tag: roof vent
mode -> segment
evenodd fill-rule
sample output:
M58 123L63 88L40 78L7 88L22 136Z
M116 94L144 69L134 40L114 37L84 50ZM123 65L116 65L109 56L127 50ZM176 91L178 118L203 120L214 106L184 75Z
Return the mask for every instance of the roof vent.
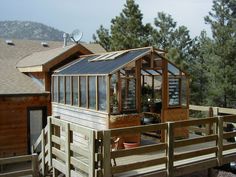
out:
M41 42L41 45L44 47L49 47L48 43L46 42Z
M14 44L12 40L5 40L6 44L9 45L14 45Z

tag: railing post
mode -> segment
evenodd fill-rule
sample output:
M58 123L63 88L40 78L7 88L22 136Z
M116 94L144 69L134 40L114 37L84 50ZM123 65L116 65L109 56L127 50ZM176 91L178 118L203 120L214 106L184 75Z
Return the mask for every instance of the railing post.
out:
M65 158L66 166L66 177L70 177L70 125L71 124L67 123L65 125L65 131L66 135L65 140L65 148L66 160Z
M48 117L47 121L48 129L48 138L47 136L48 140L48 164L50 168L52 165L52 132L51 121L51 117Z
M223 149L223 117L220 117L219 115L218 120L217 133L218 137L217 142L217 147L218 149L217 154L218 166L221 166L222 165Z
M111 134L110 130L105 130L103 133L103 161L102 160L103 167L103 171L104 177L109 177L113 176L111 174L111 152L110 154L111 146Z
M166 164L167 168L167 177L173 177L174 175L173 168L174 170L174 123L172 122L168 122L167 139L167 166Z
M206 126L208 126L207 129L208 127L207 134L209 135L213 133L212 127L213 129L213 123L210 123ZM213 109L214 108L210 107L209 106L208 117L213 117Z
M34 177L38 177L39 176L38 169L38 157L37 153L33 153L35 154L32 154L32 165L31 163L32 168L32 172L33 172L32 176Z
M44 129L42 129L41 134L42 139L41 143L41 147L42 159L42 163L41 161L42 165L42 175L45 176L45 133Z
M90 130L89 137L89 150L90 154L89 161L90 166L89 167L89 177L94 177L95 173L95 134L93 130Z

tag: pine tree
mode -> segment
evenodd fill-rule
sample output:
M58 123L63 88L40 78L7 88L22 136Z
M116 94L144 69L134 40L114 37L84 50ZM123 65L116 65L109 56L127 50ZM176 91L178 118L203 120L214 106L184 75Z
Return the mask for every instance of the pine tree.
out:
M165 12L160 12L154 20L154 22L156 29L155 33L153 33L153 38L155 42L155 45L159 48L165 49L168 53L168 58L174 62L180 67L183 69L186 69L188 64L189 60L193 60L190 54L192 49L192 44L193 40L190 38L189 31L186 26L181 26L177 27L177 24L170 15L163 13Z
M134 48L147 46L152 45L152 39L151 35L153 31L152 25L148 23L144 25L142 21L143 17L143 15L139 9L139 7L137 3L136 5L134 0L127 0L123 10L122 11L119 16L117 16L111 20L111 24L110 31L102 26L96 31L96 35L93 35L93 37L94 41L102 45L105 49L109 51L112 50L118 50Z
M93 41L94 39L95 43L99 43L105 50L110 51L111 49L111 41L110 37L111 39L109 32L109 30L105 28L101 25L99 29L97 31L96 29L97 37L94 33L93 37Z
M213 41L212 45L213 49L210 54L209 59L211 60L211 64L209 66L209 97L208 102L213 105L227 107L231 107L236 105L236 80L235 82L236 76L236 53L235 49L236 45L236 30L234 27L234 23L235 19L233 16L233 11L229 8L231 7L230 0L214 0L213 3L212 12L209 12L209 15L205 19L206 22L211 25L212 32L213 36Z

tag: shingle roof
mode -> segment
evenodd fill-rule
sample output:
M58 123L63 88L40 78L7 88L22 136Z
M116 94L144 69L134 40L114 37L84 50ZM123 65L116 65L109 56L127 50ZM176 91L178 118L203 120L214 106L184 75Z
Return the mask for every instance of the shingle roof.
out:
M80 48L81 46L84 47L93 53L96 53L105 52L105 49L103 48L98 44L90 44L82 43L80 44L71 44L65 47L59 47L54 49L43 51L33 53L30 55L24 58L18 62L16 67L19 68L30 67L35 66L39 66L44 65L61 55L67 51L74 48ZM76 51L78 51L77 49Z
M55 73L55 75L60 74L86 74L109 74L132 61L141 57L151 51L150 48L141 48L143 49L130 50L112 60L94 61L90 61L101 55L93 55L82 57L78 62L74 62L69 66L61 70L57 73Z
M32 54L37 56L37 52L45 51L45 57L43 60L48 60L48 55L46 55L52 49L52 53L57 51L56 47L57 48L62 48L64 42L57 42L51 41L47 42L49 47L44 47L41 45L41 41L33 40L20 40L14 39L13 41L14 45L6 45L5 40L0 38L0 95L13 94L33 94L44 93L45 91L41 89L39 85L33 81L30 77L20 72L16 67L17 63L23 58L30 56ZM27 60L27 63L37 64L38 61ZM93 47L91 46L90 51Z

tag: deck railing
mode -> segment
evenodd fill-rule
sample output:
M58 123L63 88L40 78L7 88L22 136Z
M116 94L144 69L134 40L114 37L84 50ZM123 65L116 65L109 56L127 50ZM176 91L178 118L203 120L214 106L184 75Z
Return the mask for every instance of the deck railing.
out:
M174 122L170 122L152 125L146 125L122 128L99 131L92 130L87 128L52 117L48 117L48 125L43 131L33 148L35 151L41 143L41 152L39 155L40 171L43 175L52 168L54 174L59 171L67 176L100 176L109 177L113 175L118 176L153 176L161 174L170 177L177 176L208 168L222 165L235 160L236 156L236 143L227 140L236 137L236 132L232 131L226 132L224 126L228 124L236 122L236 115L218 116L207 118L189 120ZM113 151L111 138L126 136L132 134L140 134L146 143L141 142L141 146L130 149L120 149ZM163 142L147 139L145 139L145 132L156 132L165 131L165 138ZM189 136L181 139L176 139L175 129L184 128L188 130ZM193 127L201 129L203 133L193 131ZM116 165L112 162L116 160Z
M37 154L33 154L31 155L17 156L4 158L0 158L0 166L10 165L14 164L15 167L12 167L15 169L13 170L2 172L0 170L0 177L9 177L18 176L33 175L31 176L36 177L38 176L38 172L37 168L38 164L37 158L38 156ZM30 167L23 170L16 170L17 168L16 169L17 164L22 163L27 163L30 162L31 164L31 166Z
M37 151L37 147L41 147L41 151L38 158L39 164L39 170L42 175L46 175L50 170L53 170L53 173L62 173L69 177L70 176L86 176L93 177L95 171L94 162L95 152L94 154L95 144L95 131L56 118L48 117L48 123L45 129L43 129L41 135L32 148L34 152ZM82 137L86 140L81 143L77 140Z

